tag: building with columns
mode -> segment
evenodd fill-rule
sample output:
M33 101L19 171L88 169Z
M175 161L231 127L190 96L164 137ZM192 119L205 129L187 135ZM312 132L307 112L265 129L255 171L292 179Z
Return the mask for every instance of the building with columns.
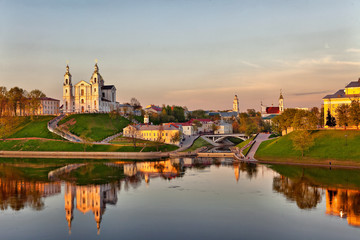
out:
M116 109L118 104L116 101L116 89L114 85L105 85L102 77L99 72L98 64L96 63L94 67L94 71L91 76L89 83L83 80L82 80L73 86L72 83L72 76L70 73L68 64L66 67L66 72L64 76L63 91L63 113L95 113L108 112L112 111Z

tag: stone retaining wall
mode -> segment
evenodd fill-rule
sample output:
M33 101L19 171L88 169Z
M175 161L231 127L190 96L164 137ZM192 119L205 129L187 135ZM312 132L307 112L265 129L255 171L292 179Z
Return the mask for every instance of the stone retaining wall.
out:
M140 152L142 153L134 152L67 152L33 151L0 151L0 157L4 157L16 158L14 157L23 158L77 158L100 159L149 159L156 158L169 157L171 153L155 152Z

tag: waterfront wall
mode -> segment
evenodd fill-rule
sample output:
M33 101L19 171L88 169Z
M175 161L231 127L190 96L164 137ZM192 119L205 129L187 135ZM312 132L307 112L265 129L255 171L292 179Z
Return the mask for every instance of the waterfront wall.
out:
M7 157L14 158L12 157L24 158L78 158L99 159L149 159L156 158L169 157L171 153L155 152L70 152L38 151L0 151L0 157Z

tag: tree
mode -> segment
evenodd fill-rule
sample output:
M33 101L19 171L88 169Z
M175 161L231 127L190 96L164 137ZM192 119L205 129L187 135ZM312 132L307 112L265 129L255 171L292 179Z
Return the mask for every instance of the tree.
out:
M339 126L344 126L345 131L346 129L346 128L349 124L350 119L349 116L349 109L350 109L349 105L345 104L342 104L338 106L336 110L337 114L337 119Z
M134 97L132 99L131 97L130 104L135 110L141 108L141 105L139 101Z
M360 119L360 105L359 100L353 100L351 103L349 111L350 122L358 128L356 129L359 129Z
M161 145L162 144L164 140L163 139L164 129L163 125L161 125L159 126L158 135L156 141L157 151L159 151L159 145Z
M300 130L295 132L294 133L292 137L292 138L294 149L299 150L300 150L302 154L302 158L304 155L304 151L308 150L312 145L313 147L314 142L313 138L308 130Z
M318 119L314 113L312 112L307 111L303 110L298 110L295 115L294 118L292 126L295 129L307 130L314 129L317 127Z
M332 127L336 126L336 121L335 117L332 116L330 110L331 109L328 109L327 114L326 121L326 125L330 127Z
M173 136L172 134L171 141L173 143L175 143L180 142L181 138L181 134L179 130L178 132L176 132Z
M211 128L214 133L216 131L221 127L217 126L214 122L211 127Z
M256 116L256 112L255 109L247 109L247 114L251 117L255 117Z
M250 137L252 135L257 133L258 132L258 128L257 127L254 123L250 123L252 124L247 125L245 132L246 135Z
M194 130L197 131L198 131L198 128L202 127L202 123L200 121L196 120L193 121Z
M13 111L13 115L16 116L17 116L17 110L19 106L19 112L21 116L21 110L24 103L24 99L25 91L22 89L18 87L14 87L9 90L8 93L9 102L11 106L11 110Z
M8 93L6 87L2 86L0 86L0 117L1 117L5 114L6 110L6 109L8 106Z
M30 110L32 114L31 118L32 116L32 119L34 114L35 116L35 110L36 112L39 108L41 104L41 98L46 97L46 95L44 93L37 89L36 89L34 90L33 90L28 94Z
M134 148L135 149L136 149L137 137L137 130L136 126L132 125L130 125L129 128L129 135L132 140Z

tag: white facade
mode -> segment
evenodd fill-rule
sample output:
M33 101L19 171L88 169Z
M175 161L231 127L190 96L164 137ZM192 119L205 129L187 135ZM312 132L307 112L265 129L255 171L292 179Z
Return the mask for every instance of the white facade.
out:
M69 66L66 67L66 72L64 76L63 91L63 99L64 105L63 109L64 113L70 113L74 112L81 113L109 112L115 110L117 105L116 100L116 89L114 85L104 85L104 81L101 75L100 75L98 66L95 63L94 71L90 79L90 83L83 80L79 82L73 87L72 82L72 77L69 71Z
M233 112L235 112L239 113L239 101L237 95L235 95L233 102Z
M215 132L214 130L214 134L231 134L233 133L233 129L232 124L224 123L220 123L222 124L218 125L218 128Z
M36 114L43 115L55 115L59 113L59 107L60 102L59 100L46 97L40 99L41 101L40 108L39 106L38 113Z

